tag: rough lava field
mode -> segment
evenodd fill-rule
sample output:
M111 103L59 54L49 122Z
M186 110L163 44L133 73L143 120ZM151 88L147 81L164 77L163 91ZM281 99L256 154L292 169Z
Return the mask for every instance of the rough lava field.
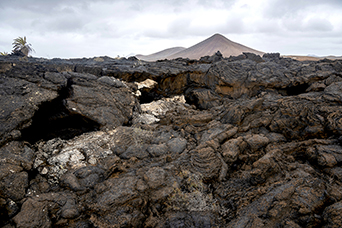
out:
M0 57L0 227L12 228L39 227L72 227L76 228L109 227L218 227L246 228L273 227L285 228L308 227L342 228L342 60L299 61L282 57L278 54L266 54L262 57L249 53L227 59L218 53L197 60L181 59L146 62L134 58L116 59L105 57L74 59L48 59L7 56Z

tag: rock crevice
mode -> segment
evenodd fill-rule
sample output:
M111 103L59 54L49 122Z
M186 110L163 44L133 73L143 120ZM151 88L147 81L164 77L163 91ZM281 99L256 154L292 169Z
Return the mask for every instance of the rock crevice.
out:
M72 79L68 79L67 84L58 90L58 96L54 99L50 101L47 101L39 105L38 109L32 118L32 124L28 127L21 130L21 139L19 140L27 141L33 145L36 141L42 140L47 141L54 138L69 139L87 132L99 130L100 128L100 124L86 117L71 111L67 109L66 105L67 99L73 94L72 87Z

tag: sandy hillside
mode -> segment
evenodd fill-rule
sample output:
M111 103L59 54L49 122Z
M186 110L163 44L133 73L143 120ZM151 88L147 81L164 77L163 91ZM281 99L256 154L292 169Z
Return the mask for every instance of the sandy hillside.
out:
M173 55L169 56L169 59L173 59L179 57L193 59L198 59L204 56L210 56L214 54L218 51L220 51L224 57L236 56L241 54L244 52L249 52L254 53L259 55L263 55L263 52L253 49L232 41L223 36L219 34L215 34L209 38L195 45Z
M142 55L140 54L135 56L138 58L142 60L149 61L154 61L168 58L169 56L179 52L186 49L187 48L181 47L172 47L174 48L170 48L148 55Z
M326 58L327 59L333 60L342 59L342 56L325 56L321 57L307 56L291 55L283 55L283 57L290 58L300 61L318 61Z
M224 57L237 56L243 53L243 52L247 52L254 53L258 55L262 55L265 53L248 47L232 41L228 39L222 35L218 34L214 34L214 35L199 43L187 48L178 47L166 49L162 51L148 55L137 55L136 57L142 60L149 61L155 61L161 59L174 59L179 57L193 59L199 59L204 56L210 56L214 54L218 51L220 51Z

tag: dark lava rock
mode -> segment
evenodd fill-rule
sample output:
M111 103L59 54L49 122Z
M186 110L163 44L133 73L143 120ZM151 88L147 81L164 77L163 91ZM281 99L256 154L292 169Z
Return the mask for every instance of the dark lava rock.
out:
M0 196L4 198L13 200L13 201L17 202L24 198L26 193L27 188L29 185L29 176L28 172L31 172L33 164L34 158L34 151L23 143L21 142L13 141L0 148L0 158L1 156L0 165Z
M132 91L120 81L111 77L98 77L94 75L86 73L62 72L51 72L50 65L44 65L39 62L29 64L20 62L9 64L1 62L1 86L0 99L2 106L0 134L0 144L17 139L26 140L32 143L41 139L45 140L57 137L70 138L88 131L114 127L128 124L133 115L133 109L138 109L139 105L136 98L132 95Z
M52 227L52 220L56 218L67 219L71 219L75 218L79 216L79 212L76 203L74 195L66 192L60 193L57 192L53 193L48 193L39 195L26 199L22 206L21 210L13 219L17 226L18 227Z
M218 53L197 60L181 59L146 62L133 58L116 59L105 56L86 59L42 59L14 56L0 57L0 226L6 227L257 227L341 227L342 165L342 62L328 60L302 62L281 57L278 53L266 54L262 57L247 53L227 59ZM142 88L146 79L154 86Z

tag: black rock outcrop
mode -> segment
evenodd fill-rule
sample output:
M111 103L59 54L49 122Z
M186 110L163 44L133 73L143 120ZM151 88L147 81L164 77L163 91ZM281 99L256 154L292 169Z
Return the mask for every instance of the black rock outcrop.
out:
M304 62L283 58L278 54L266 54L262 57L247 53L236 57L224 58L218 53L198 60L178 59L170 61L144 62L135 58L117 59L102 57L87 59L42 59L13 56L0 57L0 226L9 227L279 227L341 227L342 173L342 61L323 60L316 62Z

